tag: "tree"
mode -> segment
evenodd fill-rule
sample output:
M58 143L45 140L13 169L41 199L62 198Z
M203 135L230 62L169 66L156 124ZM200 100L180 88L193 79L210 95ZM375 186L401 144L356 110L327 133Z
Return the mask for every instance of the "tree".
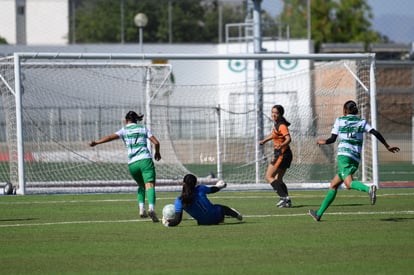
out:
M165 42L169 39L163 41L157 34L158 28L162 23L164 18L168 13L168 0L148 1L130 0L126 2L124 22L125 26L125 41L130 43L134 43L138 42L139 36L139 30L134 22L134 18L136 14L141 12L146 14L148 18L148 22L147 26L145 26L143 34L144 36L143 38L145 42Z
M202 42L211 37L206 28L205 15L205 11L199 1L185 0L180 0L176 1L172 1L173 25L172 30L173 32L174 42L186 42L190 41L195 42ZM166 12L164 17L163 16L157 29L157 37L164 41L168 41L168 17ZM164 10L169 11L165 7Z
M118 1L105 1L93 0L91 1L83 1L77 9L76 14L76 42L83 43L112 42L116 42L120 41L120 24L117 16L113 16L115 12L120 10Z
M0 44L8 44L6 39L0 36Z
M366 46L371 42L378 42L380 39L380 34L372 30L370 21L373 17L370 6L363 0L348 0L337 3L337 7L335 17L335 31L333 34L334 39L340 42L364 42Z
M262 12L262 36L265 37L277 37L281 35L281 34L278 33L278 25L276 19L272 17L272 16L265 12Z
M363 42L367 48L369 43L382 41L387 38L372 30L371 25L371 21L373 17L370 6L363 0L309 0L311 3L311 37L315 44L315 51L318 52L319 48L322 43L336 43ZM285 26L289 26L290 30L290 37L299 38L305 38L307 30L307 0L284 0L284 8L278 20Z
M229 23L235 23L244 22L245 18L245 7L242 5L236 5L238 6L222 4L222 35L225 33L225 25ZM207 9L205 16L206 28L209 30L210 36L208 41L211 43L218 43L219 41L218 25L219 19L219 9L218 5L215 5L214 8ZM224 36L221 37L224 42Z
M134 22L134 16L140 12L145 13L148 18L148 24L144 30L144 41L154 43L161 42L165 43L169 42L169 6L172 6L172 30L174 43L218 43L218 0L100 0L70 0L75 1L76 11L71 13L76 17L75 22L76 29L71 29L71 39L75 36L76 43L121 43L121 12L121 4L123 4L124 16L124 41L137 43L139 36L139 31ZM237 23L244 22L246 15L246 8L244 0L239 3L226 4L222 2L222 20L223 26L227 23ZM263 11L263 18L267 20L263 28L263 33L270 33L274 23L270 17Z
M173 27L175 42L184 42L188 41L197 42L204 41L206 35L204 27L204 11L199 1L189 0L180 0L176 1L170 0L145 0L141 1L135 0L78 0L79 2L76 11L76 42L81 43L109 42L115 43L121 41L121 4L124 5L123 10L125 42L137 42L139 38L139 31L137 27L134 23L134 18L137 13L141 12L146 14L148 18L148 24L145 28L144 35L144 41L149 42L168 42L169 38L168 5L172 3L174 24Z
M76 29L71 31L75 31L76 43L120 43L122 33L121 25L121 0L117 1L111 0L83 0L78 3L75 14ZM143 11L149 19L148 25L145 27L144 40L153 42L157 40L154 34L159 23L158 19L163 7L159 2L167 2L165 1L149 1L123 0L124 8L124 33L126 42L138 42L139 30L135 25L133 20L136 14Z

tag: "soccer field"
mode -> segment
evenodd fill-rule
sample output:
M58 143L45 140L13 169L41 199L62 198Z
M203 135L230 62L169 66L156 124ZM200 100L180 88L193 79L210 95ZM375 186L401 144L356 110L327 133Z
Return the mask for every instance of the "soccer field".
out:
M414 188L402 189L383 188L378 191L377 204L371 207L367 194L355 191L339 190L336 199L318 224L307 213L310 208L317 209L327 190L291 190L293 208L281 209L275 207L276 195L270 191L241 192L223 191L210 196L211 201L236 208L243 214L244 220L227 219L225 223L215 226L199 226L185 213L183 223L173 228L166 228L160 223L153 223L148 219L139 219L135 194L112 194L0 196L0 220L1 274L334 274L412 274L414 253ZM172 203L178 192L157 192L157 210L159 215L164 204Z

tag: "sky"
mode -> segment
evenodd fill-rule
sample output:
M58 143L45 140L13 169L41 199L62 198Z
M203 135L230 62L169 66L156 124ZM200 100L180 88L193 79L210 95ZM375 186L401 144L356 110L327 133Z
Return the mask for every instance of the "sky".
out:
M372 28L382 34L387 36L392 41L398 43L409 43L414 42L414 0L366 0L371 7L372 11L374 17L372 21ZM262 0L261 7L272 15L279 14L283 6L283 0Z
M414 42L414 0L368 0L368 4L371 6L374 17L373 24L373 29L387 35L392 41L400 43L407 43Z

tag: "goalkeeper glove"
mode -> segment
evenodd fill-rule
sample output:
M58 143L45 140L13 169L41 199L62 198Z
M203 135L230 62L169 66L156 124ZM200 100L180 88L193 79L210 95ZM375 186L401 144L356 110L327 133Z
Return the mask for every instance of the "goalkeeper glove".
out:
M219 180L216 184L215 186L219 188L220 189L222 189L226 187L227 185L223 180Z
M167 218L163 217L162 218L162 224L167 227L169 226L169 222Z

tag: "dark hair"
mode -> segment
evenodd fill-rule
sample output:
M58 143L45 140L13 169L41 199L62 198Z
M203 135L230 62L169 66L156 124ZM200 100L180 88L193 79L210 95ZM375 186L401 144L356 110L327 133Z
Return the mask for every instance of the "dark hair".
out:
M191 174L186 174L183 179L183 183L182 192L180 198L184 207L186 207L190 205L192 201L196 184L197 184L197 177Z
M271 108L273 109L277 109L279 113L281 116L281 121L277 122L275 122L275 127L277 123L278 125L282 123L286 125L286 126L290 126L292 124L286 120L284 116L284 111L285 113L283 106L281 105L275 105ZM277 126L276 130L278 128Z
M354 115L358 114L358 109L357 105L354 101L350 100L345 103L343 108L350 114Z
M130 111L126 114L125 119L134 123L137 123L138 121L142 121L142 120L144 116L143 114L137 114L137 113L133 111Z

